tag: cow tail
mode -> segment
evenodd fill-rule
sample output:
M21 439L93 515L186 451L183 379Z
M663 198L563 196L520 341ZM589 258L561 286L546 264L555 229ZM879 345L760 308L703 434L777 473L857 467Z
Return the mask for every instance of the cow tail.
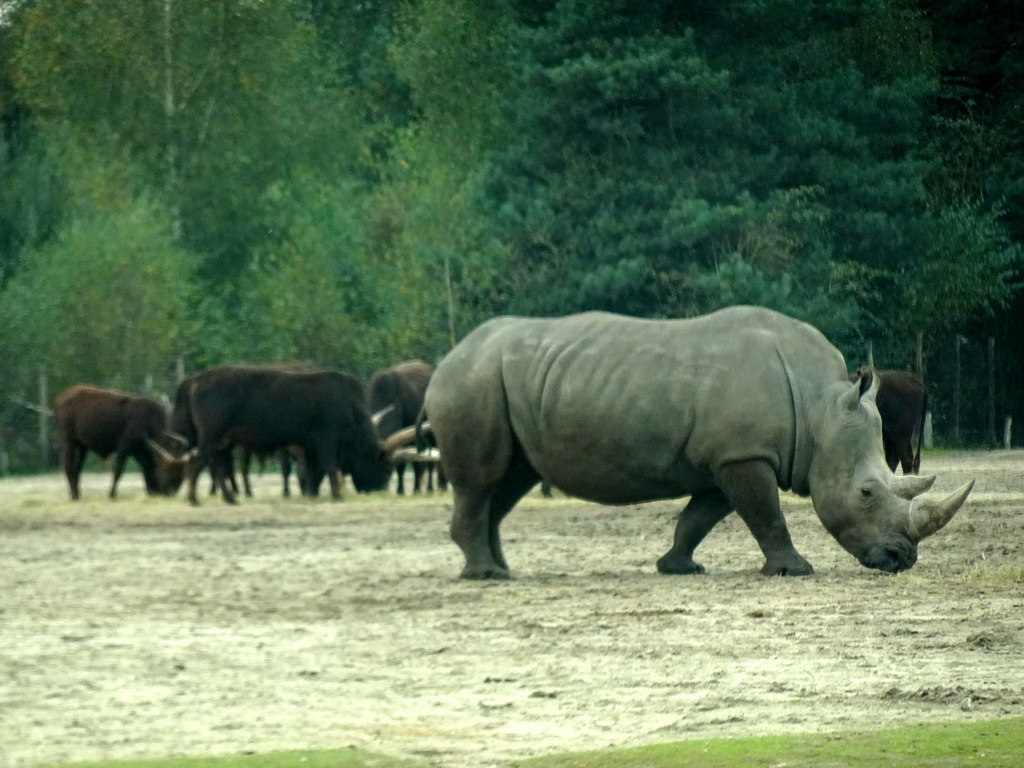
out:
M923 402L916 450L913 462L913 473L918 474L920 470L920 463L922 446L928 408L928 397L927 388L925 388L924 395L921 402Z
M422 453L426 448L430 447L427 440L426 431L422 428L426 419L426 412L424 407L420 407L415 423L415 445L417 453Z

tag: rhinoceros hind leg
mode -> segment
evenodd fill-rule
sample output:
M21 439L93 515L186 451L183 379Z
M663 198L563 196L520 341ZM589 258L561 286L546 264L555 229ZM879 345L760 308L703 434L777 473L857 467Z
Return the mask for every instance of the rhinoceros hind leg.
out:
M451 537L462 550L466 558L466 564L460 576L469 579L510 579L508 566L502 551L499 528L501 522L516 504L539 480L539 475L520 454L516 453L505 474L489 489L470 489L455 487L455 510L451 526Z
M732 505L719 489L713 488L708 490L694 494L678 518L672 549L657 561L657 570L663 574L702 574L706 569L692 558L695 549L715 525L727 516L732 510Z
M779 502L777 477L771 466L765 460L751 460L729 464L721 468L716 475L717 481L757 541L767 561L760 572L765 575L796 576L811 575L814 568L795 550Z

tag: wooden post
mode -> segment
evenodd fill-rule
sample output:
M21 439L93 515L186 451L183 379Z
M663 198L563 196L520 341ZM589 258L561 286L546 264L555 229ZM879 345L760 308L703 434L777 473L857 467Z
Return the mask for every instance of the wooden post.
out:
M988 442L990 446L994 447L998 445L996 435L996 398L995 375L995 338L990 336L988 340L988 413Z
M1003 440L1003 446L1005 450L1010 450L1012 446L1012 416L1007 416L1004 423Z
M931 411L927 411L925 418L923 440L924 447L930 450L933 446L933 415Z
M960 417L961 379L961 346L963 338L960 334L956 334L954 341L955 353L954 407L953 441L955 446L961 447Z
M925 367L923 349L923 333L919 332L917 336L916 355L916 372L923 381L926 380L924 365Z
M39 394L38 424L41 465L45 468L49 462L49 415L50 411L47 376L44 368L40 365L38 386Z
M179 356L176 361L175 375L176 379L176 384L180 384L186 377L184 360L182 356Z
M869 340L867 346L867 363L869 367L874 368L873 349L873 342Z

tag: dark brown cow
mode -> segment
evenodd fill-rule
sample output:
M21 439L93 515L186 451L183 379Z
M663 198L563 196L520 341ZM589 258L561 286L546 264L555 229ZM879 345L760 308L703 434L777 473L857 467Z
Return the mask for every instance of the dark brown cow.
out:
M317 495L324 476L328 476L333 498L340 498L338 471L351 475L357 491L383 490L393 469L390 456L391 446L380 444L368 409L363 385L353 376L339 371L292 371L270 366L218 366L191 377L179 387L171 426L195 443L188 466L189 500L197 505L196 478L205 466L236 444L260 454L291 446L300 447L306 458L309 495ZM225 485L221 487L226 502L235 503L235 494Z
M925 419L928 405L926 387L921 378L912 373L896 370L878 370L879 388L876 400L877 407L882 420L882 434L886 462L894 472L899 464L904 474L919 473ZM913 442L916 434L917 440L916 451Z
M184 462L170 454L159 442L165 438L168 422L167 414L162 404L154 398L86 385L75 385L61 392L54 401L54 408L62 465L69 484L71 499L80 499L80 476L87 452L91 450L104 459L113 454L113 480L109 494L110 498L116 498L116 489L128 457L135 459L142 471L147 493L173 495L182 483Z
M433 367L427 363L419 360L412 360L375 372L368 384L371 411L383 414L377 422L378 435L383 438L401 429L414 426L422 408L424 395L433 372ZM423 474L427 473L427 491L433 491L433 464L413 461L413 492L420 492ZM397 462L395 467L397 474L397 493L405 494L404 480L405 462ZM439 474L439 486L443 489L447 484Z

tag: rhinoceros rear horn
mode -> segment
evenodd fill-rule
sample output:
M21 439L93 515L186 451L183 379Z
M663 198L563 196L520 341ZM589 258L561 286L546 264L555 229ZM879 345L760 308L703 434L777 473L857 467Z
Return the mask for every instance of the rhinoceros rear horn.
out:
M919 541L935 533L947 524L961 507L975 484L972 480L945 498L935 501L924 499L912 502L909 514L909 532L912 538Z
M904 476L894 476L890 485L893 492L898 497L909 500L929 490L935 482L935 476L902 475Z

